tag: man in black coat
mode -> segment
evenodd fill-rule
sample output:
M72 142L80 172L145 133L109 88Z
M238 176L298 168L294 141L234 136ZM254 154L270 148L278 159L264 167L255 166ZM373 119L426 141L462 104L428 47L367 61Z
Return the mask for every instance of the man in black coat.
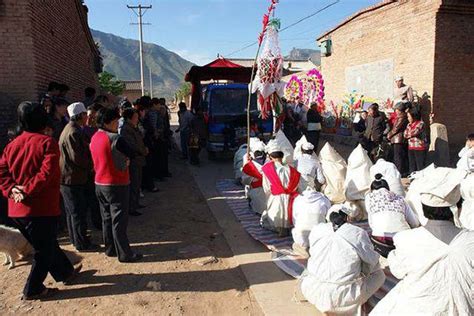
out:
M373 156L374 154L374 150L382 143L384 134L387 128L387 119L384 113L379 111L379 107L377 103L371 104L368 109L368 116L366 122L366 129L364 135L367 145L367 149L369 153Z

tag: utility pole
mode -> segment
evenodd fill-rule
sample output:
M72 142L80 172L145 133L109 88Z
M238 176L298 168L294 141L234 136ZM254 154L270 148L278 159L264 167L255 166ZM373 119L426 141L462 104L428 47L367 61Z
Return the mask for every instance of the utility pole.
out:
M153 85L152 72L150 67L149 66L149 71L150 87L150 97L153 98Z
M133 6L127 5L127 8L130 9L137 15L138 19L138 23L136 23L139 27L139 42L140 60L140 64L141 86L142 94L143 96L145 91L144 86L144 68L143 47L143 33L142 26L145 24L142 22L142 18L146 12L147 10L152 8L152 5L146 6L142 6L141 4L137 6ZM149 25L149 23L144 23L147 25Z

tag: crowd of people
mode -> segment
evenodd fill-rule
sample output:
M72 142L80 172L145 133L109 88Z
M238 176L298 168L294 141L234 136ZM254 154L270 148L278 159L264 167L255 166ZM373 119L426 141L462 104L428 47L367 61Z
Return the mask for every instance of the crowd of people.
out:
M9 129L9 142L3 151L0 161L0 188L7 203L2 203L2 222L20 230L34 249L33 263L22 297L27 300L48 297L56 292L56 288L46 288L43 283L49 272L57 282L68 283L80 272L81 264L74 268L57 243L57 233L66 227L70 241L78 252L100 252L100 247L92 241L88 231L89 221L96 229L102 230L105 256L116 257L121 262L135 262L141 259L142 255L133 251L128 241L127 230L129 216L140 216L140 199L146 191L153 193L159 191L155 183L171 177L168 164L172 133L170 123L170 113L165 100L144 96L132 103L125 99L115 106L105 94L97 96L94 88L85 88L82 102L69 102L67 85L51 82L39 102L22 102L18 107L18 125Z
M236 177L243 185L252 210L261 215L260 225L282 236L292 235L294 252L309 259L306 271L301 278L301 290L306 299L317 307L320 312L352 315L361 310L361 306L382 286L386 278L381 263L387 264L392 274L401 281L374 308L372 315L393 315L427 313L432 314L469 315L473 313L472 296L474 241L473 223L474 217L474 156L473 135L469 135L457 168L430 166L426 168L421 164L411 175L411 183L406 192L398 166L388 161L382 153L373 157L360 143L353 151L346 162L330 144L326 143L318 155L316 146L303 135L294 146L280 130L267 144L257 138L251 138L248 149L237 152L243 163L234 165ZM409 140L419 122L401 132ZM366 219L371 230L362 229ZM367 127L378 125L373 118Z
M421 116L420 108L414 105L413 89L404 83L403 77L399 76L396 80L395 98L396 102L392 113L388 116L380 110L378 103L373 103L366 110L360 109L355 116L353 129L359 138L359 142L369 153L370 158L375 161L378 156L383 155L396 165L399 172L404 176L416 171L422 170L425 166L426 160L426 152L428 148L428 138L426 134L426 125ZM302 135L316 148L318 148L323 119L318 111L317 103L312 103L308 110L300 98L296 98L285 102L284 114L278 123L278 127L282 129L290 142L294 145Z

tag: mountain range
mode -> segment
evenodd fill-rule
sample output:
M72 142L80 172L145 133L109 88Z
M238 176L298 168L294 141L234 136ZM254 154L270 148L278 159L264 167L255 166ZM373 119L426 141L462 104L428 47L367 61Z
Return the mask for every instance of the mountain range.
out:
M144 43L144 66L145 87L149 91L150 83L150 69L152 74L153 88L153 94L160 97L171 98L180 87L184 81L184 76L194 64L175 53L155 44L149 43ZM123 38L116 35L95 30L91 30L94 39L98 45L100 51L103 58L104 70L116 76L118 79L127 81L134 80L140 80L139 53L139 42L135 40ZM294 59L306 60L310 59L315 65L320 65L320 51L312 49L303 49L293 48L285 58Z
M177 54L166 49L158 45L149 43L144 43L144 73L146 90L149 90L150 82L150 68L152 73L153 89L154 96L171 98L184 81L184 76L194 64L184 59ZM114 75L121 80L140 80L139 47L139 43L137 40L127 39L111 34L102 32L95 30L91 30L95 41L98 43L99 49L103 58L104 70Z
M311 60L315 65L319 66L321 63L321 53L319 50L311 49L307 49L293 48L285 58L289 59L304 60Z

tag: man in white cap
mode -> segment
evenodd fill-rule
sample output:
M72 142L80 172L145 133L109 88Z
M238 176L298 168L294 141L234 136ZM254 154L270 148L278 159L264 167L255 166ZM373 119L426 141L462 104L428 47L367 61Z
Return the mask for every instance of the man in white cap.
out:
M401 281L377 304L371 315L470 315L474 313L472 297L474 250L474 232L456 227L454 221L451 207L457 204L461 196L459 182L456 176L451 176L447 178L432 177L421 193L421 199L424 215L428 220L425 226L397 233L393 239L396 249L389 253L388 260L391 273Z
M361 228L347 222L353 214L353 210L339 204L330 208L327 215L328 223L320 224L313 227L309 236L310 256L308 261L307 272L301 279L301 290L306 299L315 306L321 313L340 315L359 315L363 304L383 285L385 278L384 272L379 265L379 255L374 249L367 232Z
M267 206L261 217L261 225L265 228L277 232L281 236L287 236L293 224L292 219L293 203L298 194L298 189L300 181L300 174L295 168L283 163L284 153L281 145L278 139L271 139L267 145L266 150L270 157L270 161L262 167L263 175L263 189L267 197Z
M394 103L396 104L399 102L407 103L408 102L413 102L414 98L412 87L404 83L404 78L401 76L397 76L395 79L396 87L394 91Z
M267 161L265 151L265 144L257 138L250 138L250 154L244 156L244 165L242 169L242 182L246 187L247 195L250 201L250 205L253 211L261 215L266 207L266 197L262 187L263 175L262 167Z
M324 177L321 165L317 157L314 153L314 145L307 141L301 144L301 153L295 161L296 162L297 170L301 175L300 187L300 191L304 191L308 187L314 188L318 191L325 182L325 177Z
M93 166L91 155L88 144L82 129L86 122L87 118L87 111L83 103L78 102L69 105L67 109L70 119L68 123L61 134L59 142L60 151L61 185L60 189L64 202L68 231L71 242L78 251L85 251L98 250L97 246L92 244L87 236L87 204L86 191L90 172Z

